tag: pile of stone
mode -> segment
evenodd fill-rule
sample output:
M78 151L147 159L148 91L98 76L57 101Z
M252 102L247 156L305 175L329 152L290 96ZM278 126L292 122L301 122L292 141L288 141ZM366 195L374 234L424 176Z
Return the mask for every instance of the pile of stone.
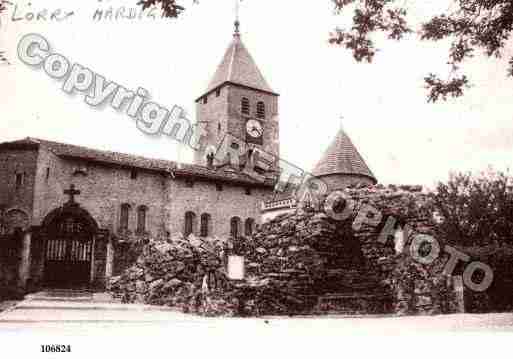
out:
M351 187L347 189L347 193L357 204L353 214L353 218L357 217L358 212L367 205L375 208L381 217L381 223L377 226L371 221L365 222L354 234L359 240L367 260L371 263L375 263L384 257L389 257L395 255L394 246L391 237L386 246L380 245L377 240L387 221L395 223L395 228L403 228L408 225L412 233L433 234L436 227L433 217L433 209L428 195L422 191L422 186L384 186L378 185L373 187Z
M443 312L446 289L443 284L446 279L412 262L402 254L395 251L393 241L383 244L376 240L388 218L392 217L402 226L409 224L412 233L432 233L434 226L429 200L419 187L356 187L346 190L356 203L353 214L343 221L337 221L326 214L322 207L300 206L296 213L282 215L260 226L252 238L240 238L236 240L200 239L193 236L185 239L179 235L167 241L159 240L147 243L136 262L120 276L111 280L110 291L125 302L137 302L178 307L185 311L209 315L248 315L322 313L332 309L355 313L370 312L390 312L409 313L421 307L432 312ZM244 256L246 275L243 281L229 281L226 276L227 255L239 255ZM355 231L353 221L366 204L378 210L382 220L372 225L364 224Z
M261 227L250 243L245 244L244 254L248 261L248 273L270 280L274 290L290 293L301 298L317 297L318 302L326 303L325 297L339 303L339 310L361 312L361 308L374 312L384 312L389 311L401 314L451 312L454 308L454 289L450 280L441 273L446 258L441 257L433 266L427 267L412 260L410 256L396 250L394 240L395 229L409 227L408 236L404 240L403 247L408 248L414 235L421 234L435 235L436 225L429 196L420 186L353 186L346 191L356 204L351 215L345 221L335 221L326 214L323 206L313 209L300 205L297 213L279 217ZM357 229L354 225L355 220L364 208L373 207L377 220L364 221ZM387 223L391 221L396 224L389 229L389 240L384 244L377 239ZM339 260L334 269L330 263L333 259L332 253ZM305 305L306 310L317 310Z
M420 264L409 255L405 254L400 254L395 259L395 265L393 270L390 274L388 280L394 294L394 305L393 310L396 315L410 315L414 314L425 315L429 315L445 313L453 313L459 310L458 299L452 278L441 274L448 256L443 256L434 261L431 265Z
M254 309L257 314L301 314L314 312L320 296L334 292L367 292L374 290L379 285L375 276L369 274L366 288L362 288L362 281L355 280L368 270L361 256L361 252L350 231L350 221L339 222L330 218L325 212L313 210L300 210L296 213L283 215L262 225L252 238L235 246L245 258L248 278L266 283L256 294L254 300ZM333 259L338 262L333 266ZM334 268L343 269L336 272Z
M424 234L436 237L436 223L433 215L434 211L429 195L422 191L422 187L418 186L379 186L364 188L349 188L348 193L360 206L369 205L377 209L382 216L381 224L377 226L365 224L353 234L358 238L369 266L374 266L383 273L382 282L388 286L394 298L392 311L396 314L429 314L448 313L456 311L458 306L453 279L443 274L444 265L448 259L448 255L443 255L430 265L420 264L412 258L409 249L412 240L415 235ZM409 227L408 236L404 239L402 252L397 253L392 235L384 246L376 240L385 223L391 219L396 223L395 229Z
M161 240L150 241L143 249L137 261L120 276L111 278L108 289L118 298L127 303L142 303L180 307L187 311L196 294L201 289L205 275L210 274L210 278L223 278L224 274L223 254L226 249L226 242L211 238L197 238L192 235L185 240L181 235L176 235L167 241Z

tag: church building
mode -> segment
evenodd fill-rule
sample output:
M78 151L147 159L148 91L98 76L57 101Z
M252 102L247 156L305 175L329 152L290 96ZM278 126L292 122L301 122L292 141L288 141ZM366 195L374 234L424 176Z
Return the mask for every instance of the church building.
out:
M207 237L249 236L260 221L260 213L263 199L273 191L276 176L271 168L259 172L261 178L256 179L240 171L252 152L242 153L239 167L215 160L205 151L195 152L195 164L185 164L93 149L34 138L28 138L0 144L0 281L17 281L19 286L34 285L80 285L105 286L106 279L120 272L126 254L118 244L132 240L155 237L168 237L177 233ZM226 133L242 141L277 157L279 153L278 110L278 95L267 83L241 39L237 25L233 38L208 88L197 100L197 120L206 131L207 150L221 142ZM239 146L235 140L230 146Z
M206 237L250 236L258 224L286 210L293 209L294 198L285 192L276 197L273 193L279 171L276 162L261 167L255 166L258 176L250 176L243 170L251 163L255 148L279 159L279 151L278 94L269 85L242 41L236 21L236 29L231 42L207 89L196 100L197 121L205 131L205 146L195 153L194 164L185 164L93 149L35 138L0 143L0 287L13 284L21 288L45 286L84 286L103 289L109 277L119 274L130 259L130 243L151 238L168 238L177 233ZM313 173L326 180L331 188L339 189L355 182L376 183L376 179L344 132L340 132ZM240 158L217 159L214 155L216 147L227 140L229 148L240 152Z

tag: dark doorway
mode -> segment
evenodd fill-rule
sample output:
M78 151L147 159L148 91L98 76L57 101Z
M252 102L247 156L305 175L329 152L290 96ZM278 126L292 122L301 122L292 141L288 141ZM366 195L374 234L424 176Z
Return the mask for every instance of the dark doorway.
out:
M44 277L45 285L49 287L66 288L72 288L88 286L91 281L91 270L93 254L93 239L97 229L96 223L92 219L87 212L77 206L61 208L55 213L47 218L45 231L46 233L46 243L44 253L45 262Z
M86 285L90 282L91 265L92 245L92 241L83 241L70 238L60 238L58 239L51 239L47 240L45 271L45 281L48 286L57 287L73 287Z

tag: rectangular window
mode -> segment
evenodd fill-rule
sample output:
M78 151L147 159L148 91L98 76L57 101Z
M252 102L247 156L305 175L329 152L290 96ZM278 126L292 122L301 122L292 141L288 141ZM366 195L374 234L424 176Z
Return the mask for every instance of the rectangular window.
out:
M22 187L24 178L22 177L24 177L23 173L16 173L15 178L15 187L16 189L20 189Z
M137 232L141 234L143 234L146 230L146 219L147 209L145 206L141 206L138 210L137 225Z
M48 166L46 169L46 173L45 177L46 181L48 181L50 176L50 169Z
M132 169L130 173L130 178L133 180L137 179L138 174L136 170L134 169Z
M207 104L208 102L208 98L206 95L203 99L203 104Z
M242 98L241 103L241 110L242 114L249 115L250 115L250 103L248 98Z
M216 90L216 97L219 97L221 92L221 89L220 88Z
M126 230L128 229L129 221L130 210L131 208L129 204L122 204L121 208L120 223L120 227L122 230Z
M265 103L263 102L258 102L257 105L257 117L260 119L265 119Z
M223 187L222 184L216 184L216 189L218 192L223 191Z
M210 219L210 215L208 214L202 214L201 217L201 228L200 233L201 237L208 237L209 233Z

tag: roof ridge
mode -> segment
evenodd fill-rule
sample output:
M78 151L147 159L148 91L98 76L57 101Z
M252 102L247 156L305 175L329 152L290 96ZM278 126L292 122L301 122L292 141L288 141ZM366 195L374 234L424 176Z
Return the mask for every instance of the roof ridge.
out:
M230 62L228 70L228 81L230 80L233 72L233 65L235 58L236 48L238 47L234 46L233 47ZM240 41L240 37L238 37L239 39Z
M43 139L36 139L40 144L47 145L52 146L50 145L65 146L72 147L76 149L91 151L107 154L121 155L136 158L147 160L159 161L166 162L176 163L176 161L166 160L168 159L148 157L140 155L123 152L109 150L99 149L91 147L81 145L77 145L68 143L49 140Z

